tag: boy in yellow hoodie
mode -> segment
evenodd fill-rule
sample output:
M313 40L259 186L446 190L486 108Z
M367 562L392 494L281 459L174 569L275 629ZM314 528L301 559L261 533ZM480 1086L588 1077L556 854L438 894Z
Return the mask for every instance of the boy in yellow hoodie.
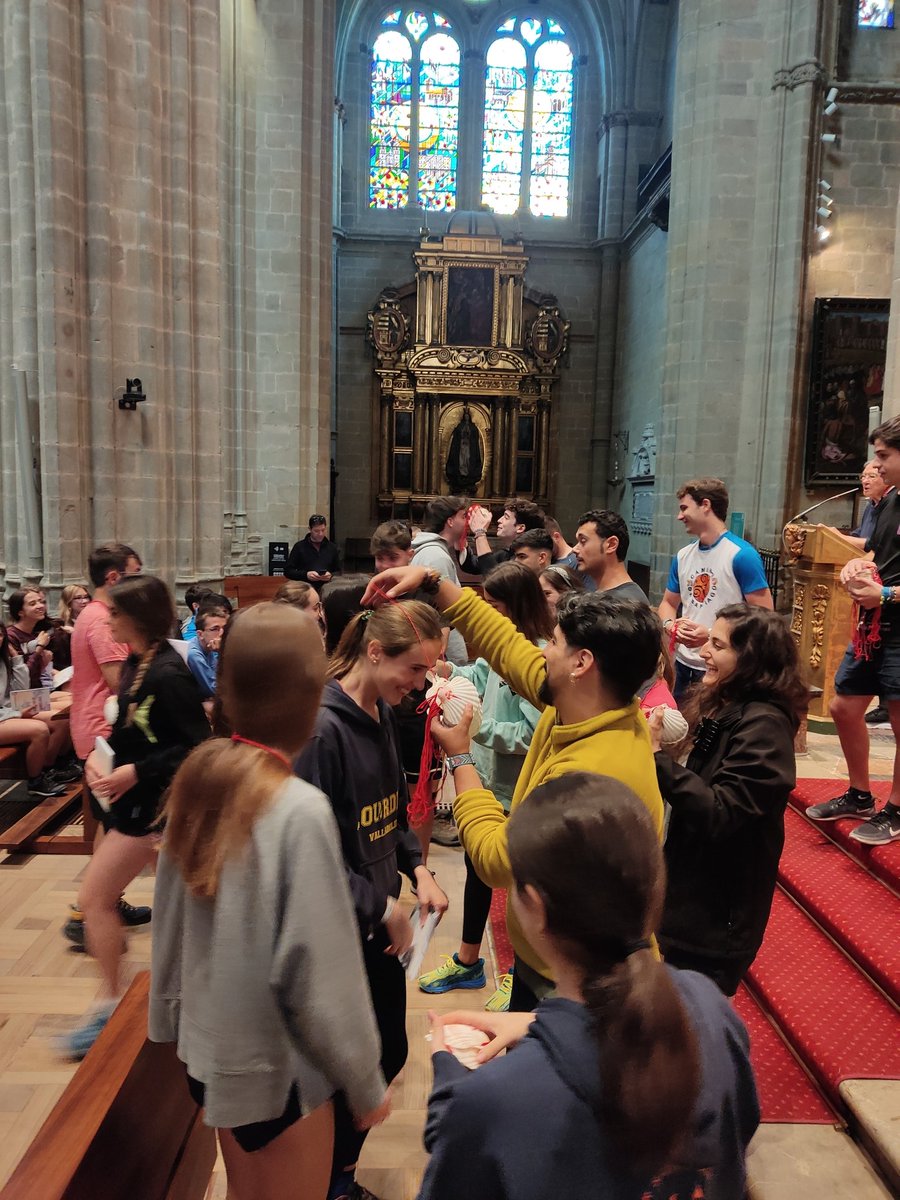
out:
M422 590L432 594L439 609L463 635L472 652L485 659L516 693L543 710L513 795L511 812L540 784L569 772L586 770L612 777L628 785L646 803L661 838L663 810L647 723L634 696L641 684L655 672L662 636L658 619L648 606L598 593L577 594L559 604L557 628L543 651L532 644L508 621L470 589L463 589L433 571L414 567L392 569L373 578L362 603L376 603L386 595L390 600ZM492 794L483 788L469 751L468 720L448 729L435 722L432 731L448 757L457 793L454 813L464 845L480 877L491 887L510 888L512 881L506 838L506 813ZM509 905L506 922L517 960L510 1007L514 1012L531 1008L554 987L548 968L526 940Z

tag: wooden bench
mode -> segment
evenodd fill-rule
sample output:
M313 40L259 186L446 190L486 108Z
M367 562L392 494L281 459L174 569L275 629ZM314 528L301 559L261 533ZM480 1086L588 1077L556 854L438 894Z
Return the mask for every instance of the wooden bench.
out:
M239 608L248 607L260 602L272 600L278 589L287 579L283 576L237 576L225 578L223 582L223 594Z
M0 779L16 779L24 777L26 770L24 744L13 744L0 747Z
M177 1058L174 1045L152 1044L146 1037L149 976L145 971L136 978L101 1035L76 1072L3 1190L0 1200L204 1200L216 1158L215 1133L202 1124L201 1113L189 1095L184 1068Z

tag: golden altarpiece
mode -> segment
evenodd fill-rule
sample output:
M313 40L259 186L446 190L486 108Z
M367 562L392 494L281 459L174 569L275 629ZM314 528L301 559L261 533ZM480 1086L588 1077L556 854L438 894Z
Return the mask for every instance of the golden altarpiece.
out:
M375 445L378 518L420 519L428 501L438 495L461 494L495 506L513 494L547 504L553 499L549 468L553 391L567 347L569 324L561 317L555 296L532 297L526 292L524 276L528 260L521 242L476 232L481 214L469 218L468 233L452 233L457 214L443 236L424 233L414 254L416 278L403 286L384 288L368 318L367 338L373 350L377 388Z

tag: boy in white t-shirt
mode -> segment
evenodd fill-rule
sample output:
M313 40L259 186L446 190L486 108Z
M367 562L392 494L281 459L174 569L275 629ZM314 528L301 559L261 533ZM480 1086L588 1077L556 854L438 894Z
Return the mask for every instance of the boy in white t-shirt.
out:
M679 506L678 519L697 540L682 548L673 559L666 590L658 611L665 630L671 633L673 626L676 646L674 697L680 702L689 687L702 678L706 669L699 652L708 639L710 629L717 613L723 606L742 601L772 610L774 606L761 558L752 545L728 531L725 524L728 508L728 493L725 483L717 478L705 477L688 481L678 491Z

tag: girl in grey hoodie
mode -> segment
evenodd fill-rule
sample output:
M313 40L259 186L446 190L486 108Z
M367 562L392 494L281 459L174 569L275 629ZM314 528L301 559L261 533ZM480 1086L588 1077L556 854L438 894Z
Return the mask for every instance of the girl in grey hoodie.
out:
M332 1162L333 1094L341 1092L360 1129L385 1118L388 1108L379 1060L380 1052L336 824L326 797L293 775L291 761L310 734L325 673L321 638L313 621L286 605L270 603L253 607L235 616L220 664L219 691L223 712L234 734L206 742L186 760L174 781L166 810L168 822L158 869L154 906L150 1017L150 1039L176 1042L192 1094L205 1109L204 1122L217 1128L228 1175L228 1195L236 1200L324 1200Z

